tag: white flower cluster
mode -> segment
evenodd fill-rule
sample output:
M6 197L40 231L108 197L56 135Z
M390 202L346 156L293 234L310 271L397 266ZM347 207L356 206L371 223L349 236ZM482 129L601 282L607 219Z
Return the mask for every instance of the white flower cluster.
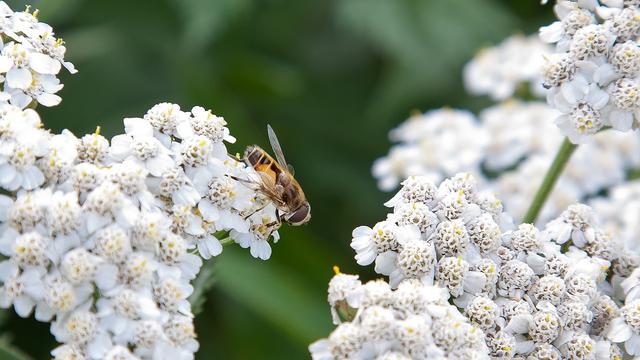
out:
M640 356L640 329L638 321L640 314L640 273L638 269L640 263L640 243L637 235L640 228L638 213L640 209L640 183L636 180L612 189L608 197L603 197L592 200L592 204L604 226L613 234L619 237L629 250L622 254L617 266L624 270L626 277L612 278L615 282L614 289L619 298L625 298L625 304L619 311L615 312L616 318L612 321L607 334L608 338L617 342L624 342L626 351L636 356Z
M501 101L511 97L523 86L529 86L530 93L537 96L542 96L546 93L542 85L542 78L539 70L543 64L543 56L552 53L551 46L541 41L536 35L528 36L516 35L508 38L497 46L483 49L466 65L463 73L465 86L468 92L475 95L489 95L493 100Z
M534 101L527 102L511 99L482 110L478 116L482 131L487 132L489 140L480 160L488 171L496 173L514 168L521 161L525 161L528 157L540 154L547 154L552 155L562 140L560 135L550 119L557 117L558 113L542 102Z
M557 120L557 124L565 135L574 143L582 143L607 126L624 132L638 127L637 111L640 110L640 85L638 76L640 72L640 49L637 38L640 33L640 12L637 1L610 0L606 1L588 0L573 1L567 0L558 0L554 8L558 21L540 29L540 38L544 41L555 44L557 52L546 57L543 67L543 84L548 89L547 100L550 105L559 110L562 114Z
M472 171L479 168L483 150L486 146L489 139L487 132L479 126L473 114L469 112L445 108L428 112L424 114L417 113L412 115L408 120L390 132L390 140L400 143L391 149L387 157L377 159L373 166L373 173L379 180L379 187L384 190L392 190L404 179L409 176L418 175L428 176L437 182L462 171Z
M504 214L499 200L490 193L479 191L472 176L468 174L458 174L437 186L426 177L409 177L401 189L386 205L394 210L372 228L362 226L355 229L351 245L356 252L356 261L361 265L375 264L375 272L389 276L389 286L399 292L406 282L443 287L472 325L484 331L489 355L494 358L547 359L620 359L623 351L615 344L625 342L626 352L640 355L640 346L636 346L640 331L634 311L640 312L632 300L640 296L640 273L634 270L638 265L640 256L612 238L599 225L590 206L574 204L540 230L529 223L513 227ZM343 297L349 306L358 308L358 297L347 295ZM627 325L622 336L613 328ZM342 285L331 290L335 293L350 287ZM335 297L330 292L330 304L336 308ZM622 315L626 322L612 321ZM369 339L369 332L365 332L364 338Z
M595 198L591 200L590 204L596 212L600 222L607 232L619 239L629 248L635 253L640 253L640 238L636 235L640 233L640 181L634 180L617 186L611 189L606 196Z
M456 307L449 304L447 291L436 286L425 285L418 281L412 280L403 281L396 290L392 290L387 282L380 280L372 281L362 284L357 276L337 273L330 282L328 299L333 313L344 312L342 320L336 316L334 323L338 325L328 338L319 340L310 345L309 349L313 360L375 359L381 360L428 359L489 359L483 331L468 320Z
M437 182L462 170L472 172L478 181L502 196L505 209L513 218L521 219L550 165L562 139L552 121L559 113L543 103L509 100L483 110L477 120L470 112L449 109L435 110L422 115L414 115L391 132L390 138L400 142L393 146L386 157L376 160L373 166L373 173L378 179L379 187L384 190L390 190L396 187L402 180L414 175L427 176ZM540 217L542 221L553 218L569 205L587 198L624 181L628 170L640 167L640 138L636 133L607 132L597 133L591 142L581 145L571 159L545 206Z
M0 106L0 187L10 195L0 195L0 254L6 257L0 264L0 307L13 307L21 317L34 313L37 320L51 322L51 332L62 345L52 352L56 359L120 359L124 358L191 359L197 348L190 304L187 300L193 290L190 284L200 270L202 259L221 254L222 244L217 237L228 236L226 240L251 248L252 256L267 259L272 252L268 241L271 235L278 239L274 206L238 179L256 179L255 172L227 154L223 141L234 141L223 119L200 107L184 112L176 104L162 103L150 109L143 118L124 119L125 133L108 140L97 132L78 138L67 130L55 135L44 129L36 111L5 104Z
M556 216L570 204L588 199L604 190L624 182L629 171L640 167L640 137L635 133L625 133L610 131L595 134L592 141L577 148L571 158L543 208L539 218L541 223ZM554 139L556 149L538 153L533 152L513 169L501 173L495 178L488 180L488 185L504 198L504 206L507 212L515 218L521 219L540 185L552 162L554 156L553 152L560 146L561 139L557 138L557 131L551 131L545 134L540 134L538 139ZM550 124L549 118L545 118L545 123Z
M266 260L271 256L270 238L277 242L279 225L274 205L253 186L260 177L236 157L229 156L224 142L234 142L224 119L199 106L185 112L176 104L161 103L154 106L141 118L124 118L125 133L108 140L99 131L77 138L67 129L56 135L45 129L35 108L39 104L52 107L61 101L55 93L63 87L56 77L62 66L75 73L73 65L64 61L65 48L62 41L54 37L51 27L37 21L37 12L12 12L4 2L0 3L0 154L0 308L13 308L20 317L34 315L37 320L51 323L51 332L61 345L51 352L55 359L191 359L198 348L189 298L193 291L191 283L200 270L202 259L220 255L224 243L235 242L249 250L252 256Z
M30 12L29 6L24 12L13 12L4 1L0 1L0 31L2 35L0 39L0 101L7 101L20 108L25 108L34 102L46 106L54 106L60 103L61 99L56 93L64 87L56 76L63 66L71 73L77 73L72 63L64 61L66 49L61 38L56 38L52 28L47 24L39 22L37 18L38 11Z

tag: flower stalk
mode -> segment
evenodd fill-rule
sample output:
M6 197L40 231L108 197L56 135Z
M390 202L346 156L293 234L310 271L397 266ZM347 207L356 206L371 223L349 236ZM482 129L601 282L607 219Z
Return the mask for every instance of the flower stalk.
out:
M357 309L350 307L346 301L345 300L341 300L336 303L335 308L339 318L341 322L349 322L353 321L357 313Z
M225 247L234 243L234 240L230 237L226 237L228 238L221 239L220 242L223 247Z
M578 146L574 144L567 138L565 138L561 145L534 198L523 219L522 223L535 223L536 220L544 204L572 154Z

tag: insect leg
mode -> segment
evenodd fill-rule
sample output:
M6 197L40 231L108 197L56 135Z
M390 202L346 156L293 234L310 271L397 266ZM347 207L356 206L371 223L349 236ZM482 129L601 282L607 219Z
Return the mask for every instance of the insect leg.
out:
M243 218L243 220L246 220L253 215L258 212L262 210L268 206L269 204L269 202L265 202L263 205L256 209L248 215Z
M243 157L239 157L239 155L237 154L233 155L229 153L227 153L228 156L233 159L239 162L244 162L245 158Z
M249 185L259 186L258 182L254 180L240 178L233 175L225 174L225 176L229 177L234 180L238 181L245 184L251 184Z
M282 223L279 217L276 217L278 218L274 221L266 225L267 227L272 228L267 239L269 239L276 230L280 227Z

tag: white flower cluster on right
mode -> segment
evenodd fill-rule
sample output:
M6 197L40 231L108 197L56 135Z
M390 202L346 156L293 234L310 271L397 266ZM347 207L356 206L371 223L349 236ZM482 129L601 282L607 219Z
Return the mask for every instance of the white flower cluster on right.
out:
M447 291L441 287L425 285L415 280L405 280L394 290L383 280L370 281L362 285L357 276L338 273L330 281L328 298L337 328L325 339L321 339L310 345L309 349L313 360L376 359L383 360L436 359L465 359L490 360L483 331L468 320L456 307L449 304ZM506 347L510 344L500 344L504 348L503 352L514 352ZM343 318L338 315L340 311L348 312L342 314Z
M401 181L410 176L428 176L436 182L462 171L472 172L480 183L500 194L506 211L515 219L522 219L563 140L553 120L565 116L551 105L530 98L543 96L545 92L516 90L543 80L528 77L529 72L542 73L546 61L536 61L553 58L548 48L531 36L525 38L515 35L494 48L482 50L464 69L465 86L471 94L486 94L492 90L498 91L504 95L491 94L494 99L510 98L480 111L477 117L468 111L445 108L414 115L390 132L390 137L395 143L386 155L374 162L372 171L381 189L387 191L395 189ZM589 137L590 141L579 146L545 204L539 217L541 224L557 215L570 204L588 199L625 181L627 174L640 167L640 138L636 132L602 131ZM594 8L593 0L576 2L563 1L556 9L585 7ZM598 5L598 11L610 10L610 14L620 11L621 3L607 1L613 10ZM522 53L527 55L523 61Z
M372 170L380 188L388 191L397 187L400 182L411 176L426 176L436 182L462 171L470 172L486 187L500 194L506 211L515 219L521 219L540 185L563 139L552 121L559 113L546 104L538 101L520 101L512 99L485 109L476 118L471 112L446 108L413 115L390 132L390 138L396 142L385 156L374 161ZM592 141L579 147L571 159L544 207L540 216L541 222L553 218L569 205L586 199L623 182L630 170L640 168L640 137L637 133L606 131L594 135Z
M472 172L479 172L484 150L489 142L490 137L486 130L479 125L474 115L470 112L445 108L422 114L418 113L412 114L409 119L391 131L389 135L390 139L398 144L391 149L386 157L378 159L374 164L372 171L378 182L380 188L387 191L394 189L404 179L409 176L416 175L428 176L437 183L447 177L463 171Z
M474 328L484 332L487 352L477 351L476 357L464 355L448 357L458 359L492 358L511 359L621 359L623 354L640 355L640 332L635 313L640 297L640 255L608 235L598 222L594 211L588 205L576 204L570 206L541 230L530 224L513 225L502 211L501 202L489 192L479 191L473 176L463 173L444 180L438 187L427 177L409 177L401 189L386 205L392 208L386 219L371 227L358 227L353 232L352 246L356 252L355 260L361 265L375 264L375 271L389 277L388 287L403 295L406 288L417 297L407 301L412 309L429 308L429 301L422 298L416 288L427 287L432 294L440 287ZM329 300L336 323L344 317L356 319L354 323L341 324L329 338L310 347L318 359L342 359L335 350L347 342L339 329L344 326L357 333L357 345L372 343L380 347L355 347L367 350L353 359L376 359L389 350L371 329L363 329L361 324L371 312L386 312L387 322L396 323L379 328L396 328L401 323L396 312L405 304L404 300L391 301L387 306L394 311L362 306L363 291L356 278L343 275L340 279L334 278L330 285ZM400 351L399 358L441 358L424 351L417 356L403 348L390 347L392 351ZM387 283L380 281L363 285L378 296ZM430 343L430 336L422 339L424 347Z
M589 203L594 209L603 228L614 237L625 243L626 247L636 253L640 253L640 238L636 235L640 233L640 180L636 179L617 186L609 190L607 196L602 196L592 199Z
M514 96L516 92L522 91L523 85L532 94L536 96L544 96L545 90L542 85L542 77L539 70L543 64L543 56L551 53L551 46L543 42L535 35L526 36L516 35L508 38L495 47L483 48L476 55L465 67L463 75L466 89L470 93L476 95L489 95L493 100L502 101Z
M621 238L631 250L620 254L618 266L625 269L625 277L612 277L612 282L617 296L624 300L624 306L612 313L616 316L611 322L606 335L611 341L624 342L627 352L638 357L640 353L640 268L637 268L640 264L640 242L637 235L640 228L638 217L640 209L640 183L637 179L614 188L609 196L594 199L592 203L598 214L599 218L610 232Z
M543 84L548 89L547 102L562 113L556 122L564 134L574 143L583 143L604 127L611 127L617 130L626 131L638 127L638 110L640 110L640 49L637 39L640 34L640 12L637 1L612 0L599 2L595 0L582 0L578 1L558 0L554 8L558 21L540 29L540 38L544 41L555 44L556 53L547 56L543 68Z

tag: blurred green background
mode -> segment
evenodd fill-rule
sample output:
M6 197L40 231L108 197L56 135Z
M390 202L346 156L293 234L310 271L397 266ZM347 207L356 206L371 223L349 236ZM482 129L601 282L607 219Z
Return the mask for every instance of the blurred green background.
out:
M273 125L314 210L311 224L300 228L284 228L270 261L253 260L245 249L229 248L214 263L215 282L196 321L201 348L198 359L308 359L307 345L332 330L326 299L326 287L335 263L345 272L360 273L365 280L374 275L354 263L349 245L351 230L358 225L375 223L387 213L382 204L390 195L379 192L370 173L371 163L388 150L387 131L406 118L410 110L449 106L477 110L490 102L463 94L461 68L479 48L496 43L513 33L530 33L552 20L551 6L540 6L537 0L492 1L488 0L312 0L171 0L133 1L43 0L30 2L67 43L67 57L80 71L74 76L63 74L62 105L52 109L39 109L46 125L56 131L67 127L78 135L93 131L98 124L107 138L122 131L121 118L142 115L155 103L166 101L179 103L185 110L199 104L226 118L238 142L229 147L231 152L241 152L249 144L267 145L266 123ZM35 359L44 359L55 345L46 324L17 318L13 313L3 312L1 335ZM27 1L7 1L14 10L22 9Z

